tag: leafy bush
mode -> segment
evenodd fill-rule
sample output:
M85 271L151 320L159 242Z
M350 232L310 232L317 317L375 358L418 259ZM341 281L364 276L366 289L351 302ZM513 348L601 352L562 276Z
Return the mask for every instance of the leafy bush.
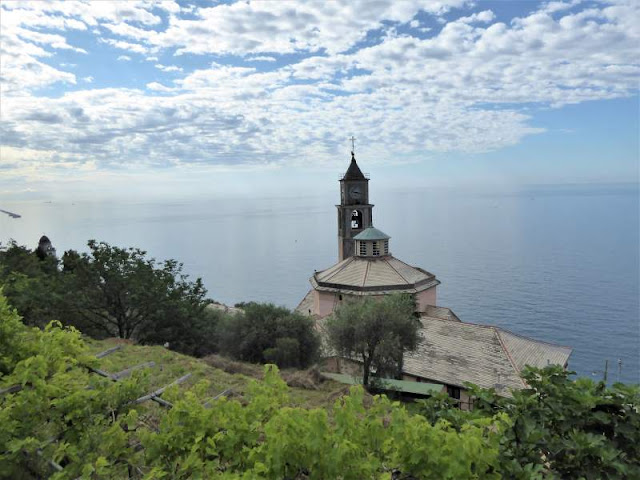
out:
M274 363L282 367L290 367L305 368L313 363L317 358L319 346L319 340L314 330L314 324L312 319L284 307L280 307L267 303L250 303L243 304L243 313L226 316L218 324L219 349L222 353L235 359L255 363Z
M499 413L508 414L512 428L505 430L500 443L501 466L510 478L529 479L535 473L539 478L590 479L608 478L613 479L640 478L640 387L616 383L610 389L602 382L597 383L587 378L569 379L570 373L557 366L551 366L544 369L526 368L522 375L530 388L513 392L513 398L498 397L494 391L471 386L470 392L476 399L473 412L460 411L438 395L420 403L422 413L434 424L444 419L460 431L470 421L494 416Z

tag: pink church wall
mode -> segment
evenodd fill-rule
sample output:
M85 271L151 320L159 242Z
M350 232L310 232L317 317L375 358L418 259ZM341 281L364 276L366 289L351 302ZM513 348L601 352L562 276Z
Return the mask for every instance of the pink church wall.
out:
M418 293L416 296L416 301L418 312L425 312L428 305L437 306L436 299L436 288L435 286L428 289Z
M332 293L315 290L314 295L314 313L320 317L324 317L331 314L337 304L336 299L336 295Z
M315 290L314 293L314 308L313 313L321 318L330 315L333 311L341 302L338 297L340 296L334 293ZM417 310L420 312L425 312L428 305L434 306L437 305L436 286L421 292L416 295L416 300ZM342 296L344 301L351 296L346 294Z

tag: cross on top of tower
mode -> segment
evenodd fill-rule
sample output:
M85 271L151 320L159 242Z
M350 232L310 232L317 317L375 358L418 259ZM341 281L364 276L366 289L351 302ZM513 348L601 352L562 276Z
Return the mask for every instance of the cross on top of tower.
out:
M355 152L355 142L356 138L353 136L350 137L350 138L352 145L351 153L354 154Z

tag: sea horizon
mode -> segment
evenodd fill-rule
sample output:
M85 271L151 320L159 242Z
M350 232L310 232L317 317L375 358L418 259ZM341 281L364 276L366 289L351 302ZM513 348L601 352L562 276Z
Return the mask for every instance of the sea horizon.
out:
M452 309L463 321L498 326L518 334L574 348L568 367L595 379L602 378L605 360L609 360L609 380L616 380L619 358L623 361L620 380L637 383L640 377L638 311L638 184L528 186L517 191L462 192L450 189L376 189L375 177L370 184L375 226L391 236L391 253L401 260L434 273L443 282L438 289L438 304ZM119 246L140 248L159 261L171 258L181 262L192 280L201 276L211 299L230 305L244 301L270 302L293 309L310 288L308 280L315 270L325 269L337 262L337 234L335 220L337 181L335 191L302 197L208 198L197 200L135 200L51 202L37 200L0 202L1 208L23 215L19 220L3 215L0 224L0 240L4 245L11 239L34 249L41 234L49 236L60 257L66 249L85 251L89 238Z

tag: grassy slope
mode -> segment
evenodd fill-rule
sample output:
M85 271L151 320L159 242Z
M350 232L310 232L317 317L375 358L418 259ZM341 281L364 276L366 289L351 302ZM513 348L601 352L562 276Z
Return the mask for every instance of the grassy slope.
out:
M98 353L121 343L123 348L99 360L101 369L110 373L116 373L130 367L151 361L155 362L155 366L147 369L151 382L152 390L165 386L188 373L192 374L191 378L180 385L179 389L187 389L203 379L209 381L208 394L213 397L230 388L235 395L242 395L245 391L251 377L240 374L231 374L209 365L203 360L177 353L160 346L142 346L125 343L117 339L98 340L86 339L92 353ZM312 407L330 407L338 396L346 390L344 385L331 381L325 381L318 385L318 390L290 387L290 396L291 406ZM247 372L261 372L261 366L246 365Z

